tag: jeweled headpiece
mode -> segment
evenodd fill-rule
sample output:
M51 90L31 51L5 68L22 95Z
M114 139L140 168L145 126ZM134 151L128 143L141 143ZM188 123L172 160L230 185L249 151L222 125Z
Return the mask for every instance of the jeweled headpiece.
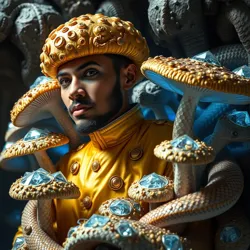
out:
M51 32L48 38L47 38L43 47L43 51L40 56L41 62L41 67L43 74L52 78L56 78L58 67L65 63L74 59L86 56L98 54L117 54L127 57L133 61L138 68L138 80L141 76L140 69L141 63L149 57L149 50L145 39L138 30L134 27L132 23L128 21L123 21L117 17L108 17L101 14L90 15L92 14L87 14L73 18L64 24L61 25Z

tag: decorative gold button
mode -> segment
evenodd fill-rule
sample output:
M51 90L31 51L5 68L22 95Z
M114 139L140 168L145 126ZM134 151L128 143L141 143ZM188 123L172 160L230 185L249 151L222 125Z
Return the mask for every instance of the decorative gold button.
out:
M138 147L139 148L134 148L134 149L130 151L129 155L131 160L137 161L138 160L143 156L143 149Z
M109 186L112 190L116 191L122 188L124 184L124 182L121 178L121 177L114 175L116 176L112 176L109 181Z
M100 169L100 163L99 162L95 160L92 164L92 169L95 173L96 172Z
M83 208L88 209L90 209L92 205L92 202L90 197L88 196L87 196L83 198L82 203Z
M75 175L79 172L80 164L80 163L76 161L72 163L70 167L70 172L74 175Z

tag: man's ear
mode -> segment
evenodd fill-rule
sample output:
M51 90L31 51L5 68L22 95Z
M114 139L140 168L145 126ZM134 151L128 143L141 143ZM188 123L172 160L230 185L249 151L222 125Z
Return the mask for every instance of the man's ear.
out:
M137 68L135 64L129 64L124 70L125 81L123 83L123 89L126 90L127 90L134 86L135 82L136 82Z

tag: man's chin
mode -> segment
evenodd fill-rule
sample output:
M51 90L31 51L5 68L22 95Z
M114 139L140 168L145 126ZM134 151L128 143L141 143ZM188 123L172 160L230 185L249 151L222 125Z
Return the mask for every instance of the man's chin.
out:
M97 122L95 121L97 120L83 120L79 121L79 119L76 123L76 128L77 132L83 135L86 135L92 133L101 128L101 126L98 126Z

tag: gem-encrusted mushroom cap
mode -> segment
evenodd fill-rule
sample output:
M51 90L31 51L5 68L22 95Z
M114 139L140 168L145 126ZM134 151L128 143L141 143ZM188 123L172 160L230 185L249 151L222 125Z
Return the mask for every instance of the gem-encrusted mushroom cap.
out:
M51 117L51 114L47 111L42 114L39 111L42 105L47 104L48 100L53 100L53 98L60 98L60 86L57 80L52 80L47 82L42 83L31 89L22 96L14 105L10 113L11 119L13 125L21 127L35 122L39 120L44 119ZM39 118L38 116L39 113Z
M79 189L73 182L68 182L61 172L57 172L52 174L43 169L39 169L31 173L27 173L21 178L20 178L13 183L9 191L10 196L14 199L21 200L44 200L57 198L58 199L70 199L77 198L81 195Z
M143 223L138 221L124 219L120 219L115 217L109 217L93 214L88 221L78 226L76 230L70 235L63 244L65 250L71 250L83 248L87 250L94 249L98 244L104 243L123 249L131 250L134 249L142 250L149 249L172 249L173 244L174 245L179 247L175 249L181 249L185 250L190 249L190 243L187 239L178 236L165 229L153 226L147 223Z
M140 205L140 204L129 198L117 198L113 199L110 199L102 203L103 204L99 207L98 212L102 215L109 216L107 217L116 216L119 218L123 218L135 220L139 220L142 217L143 209Z
M153 58L150 58L142 64L141 70L143 75L154 82L164 81L163 78L166 78L178 82L183 83L188 86L198 87L201 89L208 89L220 92L235 94L241 95L250 96L250 80L242 76L236 74L229 70L224 67L214 65L209 63L196 60L188 58L182 58L178 59L170 57L157 56ZM155 81L151 79L154 77Z
M132 183L128 190L128 196L133 199L137 201L140 201L152 203L165 202L170 200L174 197L173 186L173 181L164 176L159 175L155 173L153 173L145 176L140 180L133 183Z
M164 141L159 145L155 146L154 152L155 156L166 161L174 163L180 163L191 164L195 165L206 164L212 161L215 157L215 153L212 147L206 145L203 141L193 140L188 136L184 135L173 140L168 141L168 140Z
M78 17L74 17L64 24L61 25L51 32L48 38L47 38L43 47L43 51L40 56L42 73L54 79L56 76L58 67L71 60L82 57L99 54L118 54L129 58L136 64L139 69L143 61L147 59L149 55L149 50L145 38L141 35L140 31L136 30L132 23L128 21L123 21L117 17L108 17L101 14L97 14L93 15L89 14L85 14ZM138 70L138 79L141 75L140 70Z
M69 141L68 137L60 133L56 133L50 132L49 131L39 135L33 139L32 137L23 137L25 138L19 140L4 150L1 154L4 160L5 159L9 159L14 157L26 155L31 154L38 151L45 150L51 148L60 146L68 143ZM31 132L35 130L31 129L30 132Z

